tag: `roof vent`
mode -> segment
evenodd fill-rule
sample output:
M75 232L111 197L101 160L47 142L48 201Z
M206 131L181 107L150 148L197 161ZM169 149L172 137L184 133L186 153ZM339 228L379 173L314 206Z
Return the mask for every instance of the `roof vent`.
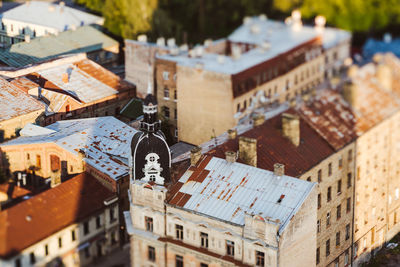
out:
M274 175L279 176L283 176L284 174L284 170L285 166L284 164L276 163L274 165Z
M202 150L201 147L198 146L191 149L190 153L191 151L190 159L191 165L196 165L200 159L202 154Z
M159 37L156 42L157 46L165 46L165 38L161 37Z
M138 36L138 41L141 42L146 43L147 41L147 36L143 34Z
M220 64L224 64L225 62L225 56L221 55L218 55L217 60L218 63Z
M175 47L176 45L175 38L169 38L167 41L167 46L171 48L171 47Z
M227 162L232 163L236 162L237 157L237 153L233 151L226 151L225 153L225 157Z

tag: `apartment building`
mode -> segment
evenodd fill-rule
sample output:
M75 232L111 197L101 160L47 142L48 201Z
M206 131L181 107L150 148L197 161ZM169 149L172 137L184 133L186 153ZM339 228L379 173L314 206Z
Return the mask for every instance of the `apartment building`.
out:
M74 119L105 116L120 116L120 112L129 101L135 97L135 90L134 86L124 81L116 75L91 60L87 58L84 53L59 59L52 60L48 62L20 69L8 71L0 71L3 75L12 79L10 83L26 92L26 95L32 97L32 101L39 101L46 107L41 125L48 125L60 120L69 119Z
M2 167L12 173L17 181L20 177L18 173L26 174L26 186L34 188L39 188L49 185L53 187L63 182L73 175L86 172L94 177L107 188L118 196L121 212L129 207L128 197L125 193L129 187L129 164L130 150L129 145L132 138L137 131L131 127L113 117L101 117L84 119L60 121L45 127L30 124L21 130L21 136L5 143L1 144L0 148L4 161L8 165ZM122 230L121 243L125 240L125 234Z
M93 177L84 173L74 177L62 184L34 196L0 212L0 245L0 265L5 267L58 265L69 266L83 266L100 258L118 247L119 234L118 199L114 193L105 187Z
M8 45L33 39L37 37L51 35L56 35L60 33L71 29L75 30L80 27L87 25L102 25L105 19L67 6L66 7L64 2L57 3L37 1L28 1L17 6L3 13L1 18L0 41L3 45Z
M44 119L45 105L39 101L31 97L21 89L3 78L0 78L0 84L1 88L0 93L0 142L13 137L18 136L20 130L28 123L42 123Z
M299 12L295 12L286 23L270 20L263 16L246 18L241 26L225 39L214 41L207 40L203 45L199 45L188 51L187 46L177 47L173 42L168 46L169 50L156 54L155 66L151 68L155 74L155 89L159 103L159 110L173 127L178 139L189 143L198 144L205 142L212 136L217 136L238 123L257 107L290 101L300 95L309 94L316 85L340 70L345 58L349 57L350 34L344 31L325 27L323 23L317 21L315 27L303 26ZM148 47L154 48L155 44L144 44L138 49L127 44L127 49L140 51ZM144 81L149 81L149 76L136 74ZM132 61L133 57L127 54L126 61ZM127 67L126 74L130 73L132 68ZM148 59L145 64L152 65ZM162 39L156 43L163 43Z

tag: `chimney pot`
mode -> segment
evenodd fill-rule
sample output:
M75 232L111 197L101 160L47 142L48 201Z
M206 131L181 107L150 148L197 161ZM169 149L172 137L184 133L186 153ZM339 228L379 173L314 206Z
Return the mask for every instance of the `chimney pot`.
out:
M194 148L191 151L191 165L196 165L200 158L201 158L202 152L201 154L202 150L201 147L198 146Z
M274 175L279 176L283 176L284 174L284 170L285 166L284 164L276 163L274 165Z
M241 136L240 138L239 136L239 155L240 159L244 161L244 163L252 166L257 166L257 140L252 138L249 138Z
M296 115L291 114L287 113L283 113L282 116L282 132L283 136L287 137L296 147L300 144L300 121L298 116Z
M235 129L230 129L226 132L228 132L229 138L230 139L235 139L237 136L237 130Z
M225 153L226 161L232 163L236 162L237 154L236 152L232 151L226 151Z

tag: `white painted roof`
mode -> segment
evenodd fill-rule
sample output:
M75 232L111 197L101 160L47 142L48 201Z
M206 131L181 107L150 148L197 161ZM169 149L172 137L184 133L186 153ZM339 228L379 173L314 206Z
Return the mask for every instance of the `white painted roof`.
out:
M102 25L105 19L70 7L43 1L30 1L25 3L7 11L2 14L2 18L43 26L63 31L75 27L79 27L84 25L97 24Z
M56 131L43 127L30 123L29 123L20 131L20 135L23 136L30 136L47 135L53 133L57 132Z
M78 154L79 150L83 150L86 155L85 160L87 163L114 179L116 179L129 173L128 161L131 149L130 145L132 137L138 131L113 117L104 117L83 119L59 121L44 128L42 132L49 131L49 133L45 134L30 136L22 136L2 144L2 146L49 143L54 143L74 154ZM35 129L34 134L38 131Z
M273 221L280 220L280 227L279 231L282 232L288 224L293 215L297 212L316 184L287 176L277 176L272 172L236 162L230 163L223 159L212 157L204 169L209 171L208 175L201 183L194 181L189 178L193 171L187 170L178 182L184 183L179 192L192 195L182 208L216 218L225 221L234 223L240 225L244 225L245 221L245 213L257 215ZM279 204L278 201L283 195L283 199Z
M37 71L41 76L50 81L70 94L76 97L77 100L84 103L89 103L110 96L114 95L118 93L118 91L89 75L81 69L71 63L72 64L67 64L53 67L45 70ZM63 75L67 74L69 78L68 79L69 81L65 83L63 80ZM96 67L101 68L101 67L96 65Z
M339 29L331 28L326 28L319 30L312 26L308 26L304 25L297 28L292 25L287 25L283 22L271 20L264 20L257 17L252 17L248 23L242 25L226 38L233 43L242 43L254 45L257 47L242 54L239 59L234 59L229 56L223 56L225 63L218 63L218 54L209 53L205 53L200 57L190 58L186 52L176 56L170 55L157 55L158 58L177 62L178 65L196 68L200 67L206 70L221 73L230 74L236 74L256 65L276 57L320 36L324 48L329 48L351 37L350 33ZM269 44L269 49L261 49L264 42ZM252 32L252 27L258 27L258 33Z

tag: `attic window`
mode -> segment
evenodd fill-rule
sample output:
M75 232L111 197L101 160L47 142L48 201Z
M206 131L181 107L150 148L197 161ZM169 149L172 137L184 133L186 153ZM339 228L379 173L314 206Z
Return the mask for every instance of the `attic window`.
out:
M285 195L282 194L278 200L277 203L281 203L285 196Z

